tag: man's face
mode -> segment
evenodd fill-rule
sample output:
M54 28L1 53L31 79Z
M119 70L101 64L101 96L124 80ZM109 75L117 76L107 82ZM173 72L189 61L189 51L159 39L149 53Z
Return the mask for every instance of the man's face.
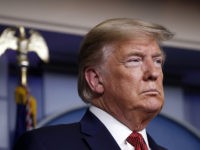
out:
M119 113L124 115L131 114L131 111L137 111L149 113L158 113L161 109L163 105L164 100L163 85L163 77L162 66L164 59L163 54L155 40L133 40L125 41L120 43L114 47L114 51L108 57L104 65L104 70L102 76L103 79L104 95L103 94L104 105L108 111L114 114Z

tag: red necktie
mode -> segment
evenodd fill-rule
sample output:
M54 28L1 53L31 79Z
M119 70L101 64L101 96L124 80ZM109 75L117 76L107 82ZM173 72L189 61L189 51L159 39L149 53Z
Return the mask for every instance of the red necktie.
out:
M147 146L141 134L140 134L135 131L133 131L129 136L127 139L127 140L131 145L135 147L135 150L148 150Z

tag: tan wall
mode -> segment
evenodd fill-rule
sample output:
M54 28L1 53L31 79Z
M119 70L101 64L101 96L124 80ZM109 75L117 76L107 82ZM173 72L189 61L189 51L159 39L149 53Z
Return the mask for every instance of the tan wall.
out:
M23 25L31 27L62 32L72 33L79 34L85 34L88 30L90 28L99 22L105 19L115 17L130 17L143 19L154 22L162 24L166 26L177 34L173 41L167 44L176 46L189 48L196 49L200 50L200 2L193 2L192 0L184 2L183 0L178 1L174 0L159 0L154 0L153 2L141 0L96 0L32 0L34 1L21 0L9 1L5 0L0 2L0 24Z

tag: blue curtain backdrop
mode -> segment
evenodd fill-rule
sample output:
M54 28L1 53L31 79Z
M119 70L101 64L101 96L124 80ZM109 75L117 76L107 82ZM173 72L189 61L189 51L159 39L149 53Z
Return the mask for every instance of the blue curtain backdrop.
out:
M185 113L187 120L192 123L192 125L196 127L196 128L200 130L200 116L199 118L200 110L200 87L187 87L184 92L185 102L185 111L186 109Z

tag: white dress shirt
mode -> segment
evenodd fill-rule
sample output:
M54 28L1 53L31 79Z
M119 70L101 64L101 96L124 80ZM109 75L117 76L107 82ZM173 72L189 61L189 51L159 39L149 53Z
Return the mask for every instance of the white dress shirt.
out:
M132 132L129 128L117 120L112 116L106 112L94 106L90 106L89 110L101 121L111 134L121 149L122 150L134 150L134 147L126 141L127 138ZM149 144L147 138L146 130L144 128L143 130L139 132L143 137L148 148L150 150Z

